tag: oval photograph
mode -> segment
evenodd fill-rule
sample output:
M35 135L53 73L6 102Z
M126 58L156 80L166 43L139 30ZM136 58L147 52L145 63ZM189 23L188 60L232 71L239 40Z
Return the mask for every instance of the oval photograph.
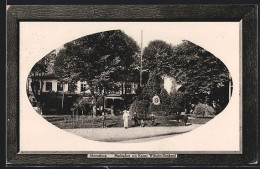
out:
M232 79L228 69L222 61L208 51L185 38L178 44L170 43L164 39L152 39L147 43L143 43L144 35L148 36L141 29L138 39L134 39L123 30L110 30L85 36L67 43L52 51L36 63L32 68L27 79L26 89L29 100L36 113L40 114L46 120L59 128L91 140L106 142L116 142L129 143L151 141L182 134L190 131L206 123L222 112L228 104L232 94L233 86Z

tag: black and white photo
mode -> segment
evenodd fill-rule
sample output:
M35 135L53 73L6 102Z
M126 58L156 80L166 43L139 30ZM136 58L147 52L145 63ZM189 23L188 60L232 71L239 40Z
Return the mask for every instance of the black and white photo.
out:
M147 152L204 153L241 153L241 117L239 96L241 91L239 71L240 67L239 42L239 22L20 22L20 98L22 102L20 106L20 147L22 152L70 151L74 152L107 151L138 152L143 151Z

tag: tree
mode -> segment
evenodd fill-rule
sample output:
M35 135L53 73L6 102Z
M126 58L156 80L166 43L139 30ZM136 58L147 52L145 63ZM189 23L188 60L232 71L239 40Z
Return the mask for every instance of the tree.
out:
M42 103L42 97L41 99L42 93L42 91L44 83L44 76L50 73L50 68L53 61L53 59L55 55L55 50L52 51L36 63L31 70L28 78L31 78L31 83L30 83L33 95L38 103L40 107Z
M171 68L171 65L168 64L169 60L168 58L172 56L173 54L172 45L168 44L164 41L158 40L154 40L153 42L152 40L144 50L143 55L143 60L144 66L143 64L144 69L148 69L151 72L156 72L156 76L164 76L168 73Z
M114 31L110 31L98 33L91 35L83 37L74 41L68 43L64 45L64 49L59 52L55 62L55 73L59 76L61 81L67 78L70 82L74 83L78 81L87 81L89 88L93 98L94 115L96 114L95 109L98 97L103 96L110 90L119 90L119 88L115 82L122 81L122 78L125 81L129 79L133 67L132 65L137 55L139 49L135 41L128 36L120 30L116 30ZM96 92L95 89L97 89L101 92Z
M149 74L148 82L144 83L147 84L144 86L142 95L147 99L151 100L151 99L155 94L159 95L163 84L164 79L167 75L171 67L167 62L169 62L167 58L171 56L173 51L172 50L172 46L164 41L158 40L154 40L156 41L151 41L148 45L144 50L144 51L143 57L144 69L148 70Z
M188 41L183 41L183 43L173 48L173 56L169 58L169 62L172 66L169 75L173 77L177 80L177 83L182 84L182 90L188 93L193 96L199 94L210 94L213 89L217 87L221 87L224 83L230 80L229 76L229 72L227 68L222 61L217 58L212 54L204 49Z
M170 94L164 89L162 89L160 95L161 102L162 106L162 111L166 111L166 112L170 111L171 107L172 100L171 99L171 92Z
M152 99L155 95L159 95L161 90L162 79L158 76L157 77L155 70L154 72L150 72L148 80L145 86L144 86L141 94L143 99L151 101Z
M141 101L136 100L131 104L130 109L130 117L132 117L134 113L137 113L138 118L143 119L145 119L147 116L149 104L150 103L146 100L139 100Z
M149 95L154 95L154 91L148 91L146 88L150 85L151 81L151 77L155 77L153 81L162 87L163 79L167 77L172 79L173 86L171 90L171 100L177 99L178 101L182 100L179 104L188 104L183 102L190 102L194 98L198 96L201 98L211 94L218 88L220 88L227 84L230 80L229 72L226 66L217 58L212 54L199 46L189 41L185 40L180 44L176 46L173 46L163 41L157 40L151 42L144 50L144 68L149 70L149 78L146 85L143 90L143 92ZM178 93L178 90L182 91L185 96L180 96L181 99L174 97L174 93ZM171 105L172 109L178 109L179 106L174 104L177 101L171 101ZM161 94L165 97L165 92Z

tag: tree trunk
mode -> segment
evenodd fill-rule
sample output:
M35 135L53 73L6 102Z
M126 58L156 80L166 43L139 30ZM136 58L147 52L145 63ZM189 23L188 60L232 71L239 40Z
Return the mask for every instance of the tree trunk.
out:
M40 83L40 89L39 100L41 106L42 104L42 92L44 83L42 75L42 72L40 78L41 78Z
M37 88L36 90L36 85L37 81L36 83L36 78L35 71L31 78L32 80L31 84L30 82L31 86L32 92L36 100L37 101L38 101L37 92L36 93Z
M74 128L74 108L72 112L73 114L72 118L73 117L72 121L73 125Z
M64 88L63 88L63 95L62 95L62 114L64 114L64 94L66 93L64 92ZM64 86L63 86L64 87Z
M125 88L123 89L125 89L124 93L127 94L127 81L123 82L125 83Z
M91 92L93 99L92 103L93 105L92 109L93 111L93 116L96 116L96 110L97 106L96 103L97 105L97 100L95 96L95 94L93 90L91 90Z
M123 96L124 92L123 83L124 85L123 81L121 85L122 94Z
M93 116L96 116L96 102L93 106Z
M83 116L83 109L81 108L82 115L81 120L82 118L82 125L84 121Z
M114 116L114 106L115 105L111 106L111 115Z
M35 82L33 80L31 83L32 92L34 96L35 99L38 100L37 97L35 90Z
M78 109L77 107L76 115L76 119L78 122Z

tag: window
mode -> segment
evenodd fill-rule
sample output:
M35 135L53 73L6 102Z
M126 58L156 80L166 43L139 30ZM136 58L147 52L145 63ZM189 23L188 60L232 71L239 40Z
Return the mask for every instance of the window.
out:
M74 92L74 88L72 83L68 83L68 91L70 92Z
M61 83L57 83L57 91L63 91L63 84Z
M113 99L107 99L106 102L107 100L106 108L111 108L111 104L112 106L114 102Z
M126 93L131 94L131 85L126 85Z
M82 82L81 87L81 92L87 91L86 90L87 84L83 84Z
M52 82L46 82L46 91L52 91Z

